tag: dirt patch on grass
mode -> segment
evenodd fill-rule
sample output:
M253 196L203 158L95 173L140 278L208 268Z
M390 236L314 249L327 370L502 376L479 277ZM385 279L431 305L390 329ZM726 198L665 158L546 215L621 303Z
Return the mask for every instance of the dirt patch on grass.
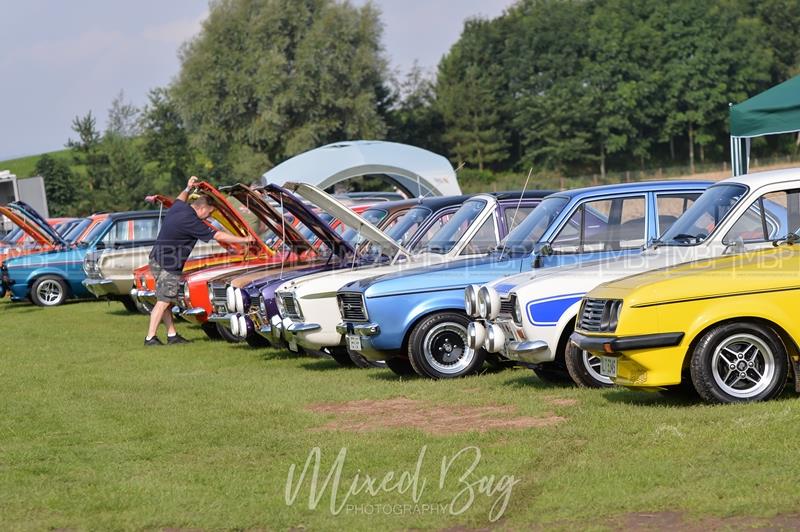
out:
M541 398L549 404L556 406L574 406L578 404L578 400L570 398L560 398L552 396L545 396Z
M681 512L673 511L665 512L641 513L626 514L615 520L615 524L621 530L651 531L660 530L679 530L693 532L700 532L722 530L797 530L800 526L800 515L782 515L766 518L747 517L743 516L723 517L708 517L694 518Z
M337 417L315 430L335 430L357 432L364 432L385 429L413 427L434 435L441 435L472 431L483 432L500 429L519 429L550 426L562 422L566 418L550 413L537 417L515 415L517 409L513 406L481 406L477 407L454 405L440 405L404 398L395 398L384 400L363 400L340 403L327 403L311 405L308 409L315 413L332 414Z

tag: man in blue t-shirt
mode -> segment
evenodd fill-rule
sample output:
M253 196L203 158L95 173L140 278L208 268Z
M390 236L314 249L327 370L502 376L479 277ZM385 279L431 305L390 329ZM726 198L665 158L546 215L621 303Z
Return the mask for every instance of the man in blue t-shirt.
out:
M186 204L190 191L199 179L192 175L186 189L182 191L164 217L161 228L149 257L149 264L156 283L156 295L157 301L151 313L149 328L144 344L148 346L163 345L156 335L159 323L163 321L167 329L167 344L188 343L186 339L177 334L172 314L169 310L176 300L181 274L184 266L198 240L208 241L213 240L225 243L249 243L253 241L252 237L237 237L226 232L213 229L203 221L213 214L215 208L204 195L199 197L190 204Z

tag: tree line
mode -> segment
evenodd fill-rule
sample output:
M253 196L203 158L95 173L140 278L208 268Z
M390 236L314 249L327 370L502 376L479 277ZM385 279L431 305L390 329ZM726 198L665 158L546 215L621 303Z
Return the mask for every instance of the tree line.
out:
M269 168L298 153L336 140L371 138L405 142L447 155L456 164L482 173L536 170L565 176L644 168L651 166L726 159L728 146L728 104L739 102L798 73L800 62L800 3L793 0L519 0L497 19L467 19L459 39L441 60L434 74L415 67L399 80L389 71L379 11L370 3L359 8L343 0L219 0L214 2L199 34L182 47L180 72L169 86L152 90L142 110L126 102L122 93L111 103L106 131L98 132L92 113L76 117L72 125L76 137L68 142L73 158L72 164L46 156L40 159L36 172L45 176L52 213L75 214L96 210L138 208L145 194L178 190L191 173L222 182L253 181ZM793 150L792 139L774 137L755 143L756 153Z

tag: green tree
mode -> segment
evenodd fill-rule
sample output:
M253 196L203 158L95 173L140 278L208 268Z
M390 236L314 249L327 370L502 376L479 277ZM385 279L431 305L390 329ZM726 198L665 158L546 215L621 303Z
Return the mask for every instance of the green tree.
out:
M81 196L80 211L85 213L106 209L105 203L107 199L105 192L107 185L111 180L108 157L102 147L102 137L96 126L96 121L90 110L85 116L81 117L76 116L73 120L72 129L78 136L77 140L68 139L67 147L71 148L74 162L83 176L84 192Z
M456 162L474 164L482 171L486 165L494 165L508 158L509 148L506 113L507 109L504 103L505 88L507 84L502 65L495 59L502 49L502 19L491 21L480 19L471 19L466 21L461 37L440 62L436 87L437 108L443 118L446 127L443 137Z
M380 50L381 29L377 11L369 4L360 8L330 0L223 0L214 3L199 35L185 46L181 54L181 70L172 90L191 142L211 160L213 175L249 180L291 155L333 141L363 137L381 137L386 129L380 113L387 92L385 86L385 63Z
M52 157L45 153L37 161L34 169L35 174L44 178L45 189L51 216L76 216L81 214L79 202L81 191L80 181L73 173L69 165L65 160Z
M443 118L436 104L435 79L429 75L415 62L411 69L402 81L396 84L393 91L395 104L392 108L388 120L389 130L387 136L389 140L412 145L427 149L436 153L445 153L442 137L444 126Z
M195 154L190 145L185 127L176 105L167 89L157 88L148 93L148 103L143 110L140 123L142 134L143 155L149 167L150 181L154 191L167 191L180 190L192 174L199 172Z

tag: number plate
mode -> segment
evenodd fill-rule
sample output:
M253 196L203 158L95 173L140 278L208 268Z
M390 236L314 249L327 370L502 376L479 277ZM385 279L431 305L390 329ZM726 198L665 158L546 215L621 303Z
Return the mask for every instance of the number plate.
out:
M347 336L348 345L349 349L353 351L362 351L362 346L361 337L352 335Z
M600 356L600 363L601 361L600 371L601 375L612 378L617 377L617 358Z
M296 340L293 339L288 341L288 346L289 350L294 352L298 352L298 346Z

